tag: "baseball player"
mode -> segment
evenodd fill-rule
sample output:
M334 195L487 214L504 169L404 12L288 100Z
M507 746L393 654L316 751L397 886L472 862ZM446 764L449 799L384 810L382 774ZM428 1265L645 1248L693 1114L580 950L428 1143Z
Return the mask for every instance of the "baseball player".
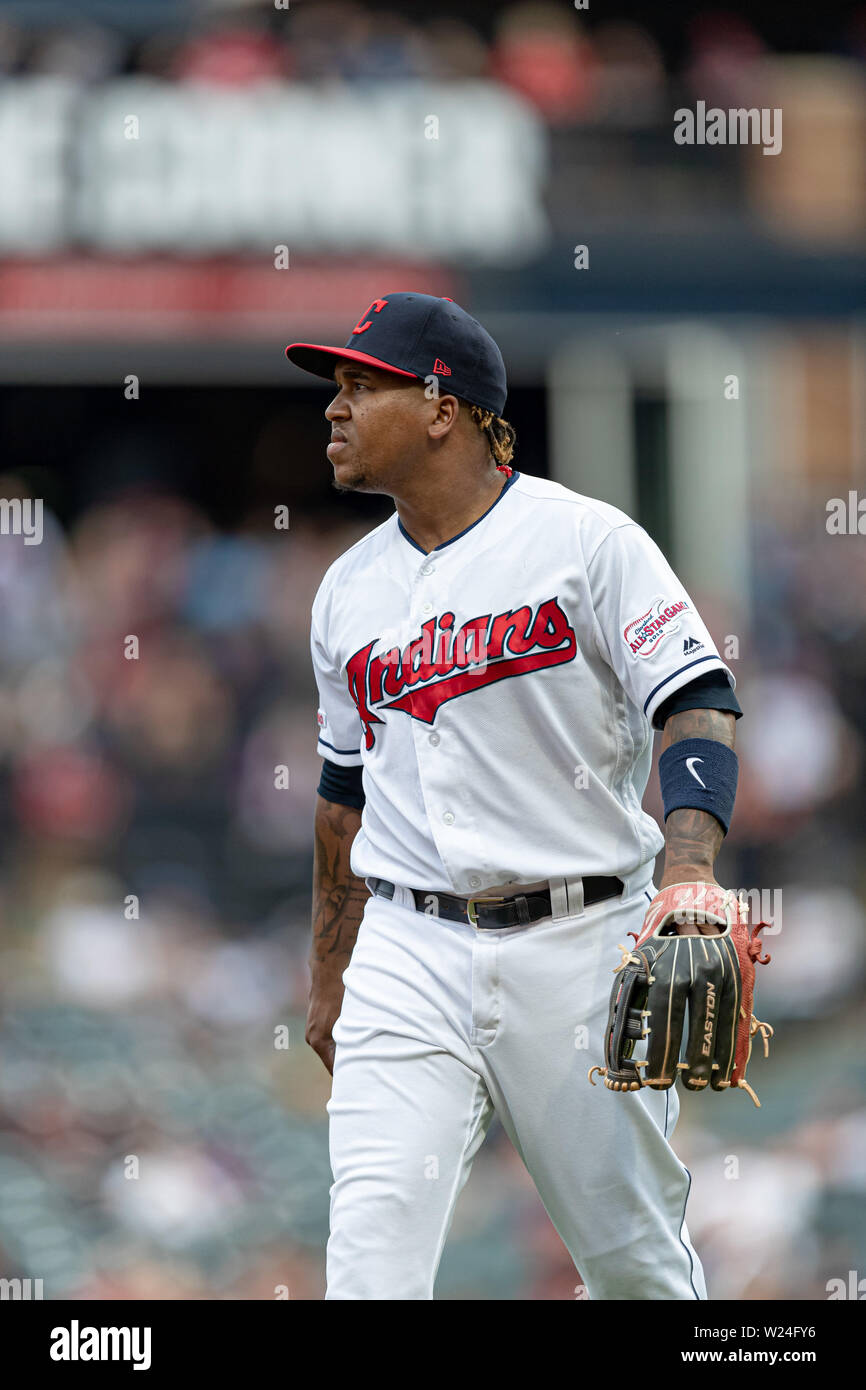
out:
M324 761L316 806L312 970L307 1039L334 1076L329 1114L333 1179L326 1282L328 1299L429 1300L454 1207L495 1112L523 1161L592 1299L705 1299L705 1280L685 1222L691 1176L670 1147L679 1109L677 1076L687 1088L742 1086L752 1032L750 970L757 951L733 895L716 885L712 867L730 821L737 779L734 679L684 588L647 532L617 508L513 468L514 430L503 419L507 381L500 349L481 325L451 300L406 292L382 295L361 314L344 347L293 343L286 350L293 363L335 383L327 451L337 489L388 494L396 510L330 566L313 601L311 647L319 694L318 749ZM654 729L661 732L665 835L640 805L650 772ZM587 1084L587 1063L604 1056L606 1086ZM678 1060L686 1005L690 1014L685 1062ZM665 873L656 889L653 862L664 845Z

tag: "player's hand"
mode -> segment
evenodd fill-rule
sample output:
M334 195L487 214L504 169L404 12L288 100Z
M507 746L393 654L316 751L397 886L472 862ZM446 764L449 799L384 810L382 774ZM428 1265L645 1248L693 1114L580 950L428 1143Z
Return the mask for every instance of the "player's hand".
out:
M687 1090L743 1088L760 1104L745 1076L755 1034L760 1034L766 1056L772 1028L755 1017L752 1011L756 963L768 963L758 936L766 923L749 924L749 904L743 896L702 878L690 882L668 883L651 902L633 948L621 946L622 960L615 969L605 1041L605 1065L590 1068L589 1079L598 1071L609 1090L633 1091L645 1086L658 1090L668 1090L678 1079ZM646 1042L646 1057L634 1058L636 1045ZM699 935L709 939L694 948L689 938Z
M715 935L724 930L724 924L713 920L708 920L707 914L684 903L669 920L669 927L679 935ZM659 898L667 888L675 884L686 883L700 883L723 891L712 873L703 868L699 869L673 869L669 878L667 872L662 878L657 896ZM653 912L656 898L650 904L645 919L645 924Z
M342 979L338 978L336 982L330 983L326 986L314 986L311 992L307 1015L305 1040L321 1059L329 1074L333 1074L335 1045L332 1034L334 1025L341 1011L344 990Z

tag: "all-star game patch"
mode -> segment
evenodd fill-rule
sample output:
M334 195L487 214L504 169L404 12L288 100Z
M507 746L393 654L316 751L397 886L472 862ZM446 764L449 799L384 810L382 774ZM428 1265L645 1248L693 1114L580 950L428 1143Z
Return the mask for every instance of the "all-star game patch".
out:
M623 635L632 655L642 658L650 657L656 652L666 636L678 630L681 624L680 614L689 610L689 603L685 600L670 602L663 596L657 596L650 607L626 626Z

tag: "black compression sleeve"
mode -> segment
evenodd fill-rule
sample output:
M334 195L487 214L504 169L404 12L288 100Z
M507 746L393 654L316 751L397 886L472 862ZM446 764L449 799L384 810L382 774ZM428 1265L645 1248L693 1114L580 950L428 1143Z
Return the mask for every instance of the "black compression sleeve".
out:
M323 758L322 772L317 791L323 798L334 803L343 804L361 810L366 802L362 784L362 774L363 770L361 766L342 766Z
M695 708L708 708L731 712L739 719L743 713L725 672L713 671L699 676L678 690L659 706L654 715L653 726L657 729L663 729L665 722L672 714Z

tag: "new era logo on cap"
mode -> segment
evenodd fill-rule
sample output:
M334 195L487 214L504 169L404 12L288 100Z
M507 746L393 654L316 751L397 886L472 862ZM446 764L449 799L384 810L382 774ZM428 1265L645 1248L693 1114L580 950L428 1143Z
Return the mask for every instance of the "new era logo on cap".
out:
M482 326L451 299L402 291L372 300L357 320L344 347L296 342L286 347L286 354L296 365L323 378L333 379L335 363L340 359L360 362L425 382L431 377L447 376L452 393L501 415L505 405L507 390L505 367L497 344Z

